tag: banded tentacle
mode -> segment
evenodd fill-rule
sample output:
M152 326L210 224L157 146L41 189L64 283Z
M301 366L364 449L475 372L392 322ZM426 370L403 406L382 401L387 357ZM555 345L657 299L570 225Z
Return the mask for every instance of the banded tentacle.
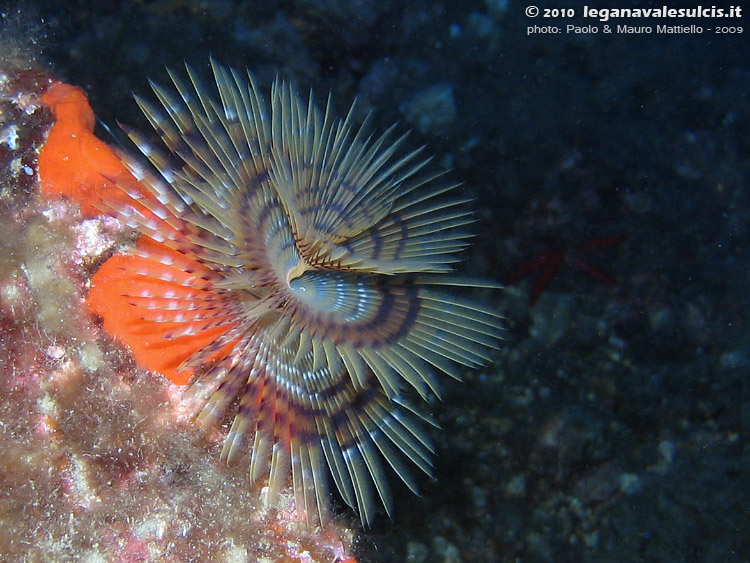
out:
M189 68L187 82L172 74L173 91L152 84L159 104L137 100L167 149L164 153L135 130L127 133L152 167L124 154L122 159L142 186L142 192L123 185L132 202L109 204L109 211L143 234L130 258L117 263L137 280L136 289L108 291L95 277L90 298L94 310L105 297L122 302L135 331L145 331L155 347L195 341L198 345L177 347L176 372L194 370L197 386L209 392L198 422L209 424L221 419L237 398L237 411L221 455L230 462L249 451L251 476L268 479L271 498L291 479L297 501L311 519L325 517L328 472L344 500L358 511L363 522L371 522L379 499L389 513L393 505L386 478L388 465L415 492L417 483L408 466L431 474L432 448L422 427L423 418L408 406L409 387L423 397L438 393L437 373L444 372L458 379L463 368L486 364L501 337L500 318L489 306L453 295L450 286L484 286L447 274L468 242L467 225L473 221L465 199L453 195L455 186L440 184L439 174L422 175L428 162L418 150L399 157L404 137L391 141L390 131L375 139L354 125L354 108L341 121L334 118L329 104L323 112L279 80L273 84L269 107L252 79L211 62L220 99L214 101ZM137 348L123 331L115 336Z

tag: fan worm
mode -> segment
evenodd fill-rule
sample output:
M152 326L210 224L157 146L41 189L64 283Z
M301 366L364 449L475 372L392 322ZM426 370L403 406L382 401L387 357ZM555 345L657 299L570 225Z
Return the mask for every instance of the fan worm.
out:
M429 167L419 150L401 155L403 137L394 139L391 130L377 137L354 125L353 110L342 120L334 118L329 102L324 112L298 96L289 84L274 82L269 105L252 78L212 62L218 98L211 96L188 67L187 81L171 73L173 89L152 85L159 103L136 100L165 146L157 147L136 130L125 130L150 165L120 151L119 157L140 185L112 178L121 193L101 203L106 211L141 233L134 250L111 257L94 276L87 305L103 318L105 330L132 349L137 361L181 384L192 383L213 391L197 420L206 425L221 419L235 400L239 403L221 455L229 462L248 451L253 478L267 478L271 499L291 479L298 508L312 521L326 518L328 474L345 501L358 511L364 524L372 522L378 497L388 512L392 506L386 471L388 465L415 492L414 466L430 475L433 450L422 427L425 419L408 405L409 387L423 397L437 392L436 372L459 378L462 369L486 363L500 338L500 318L489 306L453 295L452 286L492 286L450 274L459 252L467 246L471 210Z

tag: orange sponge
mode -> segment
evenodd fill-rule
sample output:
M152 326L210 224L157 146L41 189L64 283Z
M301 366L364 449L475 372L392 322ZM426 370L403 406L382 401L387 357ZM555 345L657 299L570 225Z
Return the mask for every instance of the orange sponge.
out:
M78 87L56 82L42 95L41 101L54 112L56 120L40 152L38 166L42 193L48 197L65 197L79 202L84 217L92 217L100 214L101 204L105 199L111 202L125 201L128 197L114 184L137 188L138 183L130 174L108 145L94 136L95 116L83 91Z
M222 309L215 295L201 287L200 279L207 267L146 237L140 237L137 246L140 253L168 259L171 265L167 266L156 260L134 255L115 255L106 262L92 278L90 292L85 304L95 313L103 317L103 325L108 334L129 347L140 365L164 375L175 384L186 385L193 373L191 369L178 370L179 366L193 353L208 346L233 327L232 322L213 326L223 318L228 318L231 314L206 316L206 310ZM234 345L232 340L207 359L216 360L224 358ZM191 334L179 336L188 327L192 328ZM178 304L190 302L189 308L182 308Z
M162 295L169 294L174 299L200 299L201 287L186 287L186 281L193 276L184 272L201 272L206 267L146 237L141 237L136 245L142 254L160 257L171 266L136 255L115 255L106 262L92 278L90 291L86 304L92 312L101 316L106 333L130 348L140 365L167 376L173 383L185 385L193 374L191 369L179 371L178 367L194 352L208 346L234 325L209 326L196 312L191 324L189 314L182 314L181 322L173 322ZM61 197L78 201L83 217L94 217L101 214L103 209L121 204L138 205L124 190L149 195L131 174L108 145L94 136L95 116L83 91L77 87L56 81L42 96L41 101L53 111L56 120L39 155L39 170L42 194L48 197ZM161 311L162 320L156 323L144 317L155 309ZM219 359L227 354L233 343L229 343L208 359ZM186 328L186 316L189 325L198 329L195 334L179 336ZM138 211L150 217L148 206L141 206ZM149 295L147 306L142 302L145 295Z

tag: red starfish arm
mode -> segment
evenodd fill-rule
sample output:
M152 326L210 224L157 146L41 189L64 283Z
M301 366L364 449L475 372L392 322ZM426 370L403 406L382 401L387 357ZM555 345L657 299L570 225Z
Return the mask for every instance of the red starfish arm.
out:
M512 284L517 282L522 278L532 273L549 268L548 264L553 263L562 262L563 252L558 249L553 251L545 251L533 259L524 263L510 275L506 279L506 284Z
M580 254L595 250L613 247L619 245L628 236L624 231L614 235L603 237L594 238L582 245L579 249Z
M533 287L530 297L530 304L532 307L560 269L563 263L565 254L563 251L555 251L553 252L545 253L545 261L540 266L542 270Z
M600 267L592 262L583 258L579 258L576 262L575 267L598 281L607 285L614 286L619 285L619 282L614 278L608 274Z

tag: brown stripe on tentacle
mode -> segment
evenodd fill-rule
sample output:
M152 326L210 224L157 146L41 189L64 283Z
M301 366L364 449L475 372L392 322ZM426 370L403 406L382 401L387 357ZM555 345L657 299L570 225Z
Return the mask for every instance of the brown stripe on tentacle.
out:
M349 343L355 347L383 347L403 338L417 320L421 304L417 288L406 279L396 279L384 276L364 276L328 271L312 271L292 280L290 286L290 299L286 309L298 326L307 331L312 338L330 341L337 345Z
M304 507L310 523L318 510L324 519L328 467L345 501L360 510L363 521L369 522L375 510L373 487L389 512L392 506L381 456L416 491L416 483L406 467L407 458L429 474L431 448L409 411L386 397L372 373L363 387L355 389L346 371L332 373L327 367L314 372L309 354L295 364L292 349L261 349L264 345L262 339L251 338L253 354L251 365L241 370L236 364L223 373L221 383L201 415L203 422L213 420L242 388L240 402L222 454L227 461L234 461L242 454L251 453L250 470L254 478L269 476L269 499L277 494L291 469L299 507Z

